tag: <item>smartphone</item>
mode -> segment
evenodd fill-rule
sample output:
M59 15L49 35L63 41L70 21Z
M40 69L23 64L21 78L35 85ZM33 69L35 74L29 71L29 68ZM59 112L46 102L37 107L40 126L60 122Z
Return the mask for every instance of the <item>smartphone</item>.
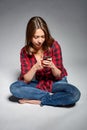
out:
M52 60L52 57L50 56L45 56L44 55L43 60L50 60L48 61Z

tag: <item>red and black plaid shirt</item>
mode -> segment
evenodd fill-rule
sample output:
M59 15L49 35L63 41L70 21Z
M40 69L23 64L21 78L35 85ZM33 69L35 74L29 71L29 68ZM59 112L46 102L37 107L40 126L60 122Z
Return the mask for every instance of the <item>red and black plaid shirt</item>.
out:
M44 56L48 56L48 55L52 57L52 60L56 67L60 69L62 73L61 72L61 76L56 78L57 77L54 77L50 68L45 68L37 71L35 77L36 75L36 79L40 82L38 82L37 88L47 91L51 92L52 90L52 85L54 81L56 81L60 80L65 76L67 76L67 73L63 65L62 56L61 50L60 46L57 41L54 41L54 42L51 48L50 47L50 51L46 51L44 52ZM24 80L23 75L27 73L37 61L36 60L34 55L30 56L26 53L25 47L24 46L21 50L20 56L21 66L21 74L19 78L19 80Z

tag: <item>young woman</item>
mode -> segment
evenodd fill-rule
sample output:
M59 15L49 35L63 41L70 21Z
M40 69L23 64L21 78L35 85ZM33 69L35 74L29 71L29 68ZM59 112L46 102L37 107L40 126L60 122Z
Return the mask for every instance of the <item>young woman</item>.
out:
M67 80L67 72L63 65L62 57L61 48L58 42L53 39L49 31L47 24L44 20L43 18L36 16L37 17L32 17L29 21L27 25L26 32L26 44L21 50L20 54L21 70L21 74L19 78L19 80L12 84L11 83L10 90L14 97L20 98L19 99L19 103L27 103L43 105L58 106L67 106L75 104L79 99L80 97L80 92L75 86L68 83Z

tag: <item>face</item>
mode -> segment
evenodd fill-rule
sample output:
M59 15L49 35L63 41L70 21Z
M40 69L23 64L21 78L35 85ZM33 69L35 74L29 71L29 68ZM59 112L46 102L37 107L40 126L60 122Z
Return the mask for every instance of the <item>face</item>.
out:
M41 29L37 29L32 39L32 43L36 50L37 48L38 50L41 49L43 44L45 40L45 34L43 30Z

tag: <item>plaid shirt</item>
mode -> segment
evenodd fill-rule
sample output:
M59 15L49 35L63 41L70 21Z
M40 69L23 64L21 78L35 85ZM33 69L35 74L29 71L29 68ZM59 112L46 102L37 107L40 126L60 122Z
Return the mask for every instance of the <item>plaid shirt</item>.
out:
M54 77L50 68L45 68L37 71L35 76L38 81L37 88L47 91L51 92L52 90L52 85L54 81L56 81L60 80L65 76L67 76L67 72L64 67L63 65L62 56L61 50L60 46L57 41L54 41L53 45L52 46L51 48L50 46L50 51L46 51L44 52L44 56L48 56L48 55L52 57L52 60L56 67L62 71L60 72L62 72L60 77ZM36 60L34 55L29 56L26 52L26 51L24 46L21 50L20 56L21 68L21 74L19 78L19 80L24 80L23 75L27 73L37 61Z

